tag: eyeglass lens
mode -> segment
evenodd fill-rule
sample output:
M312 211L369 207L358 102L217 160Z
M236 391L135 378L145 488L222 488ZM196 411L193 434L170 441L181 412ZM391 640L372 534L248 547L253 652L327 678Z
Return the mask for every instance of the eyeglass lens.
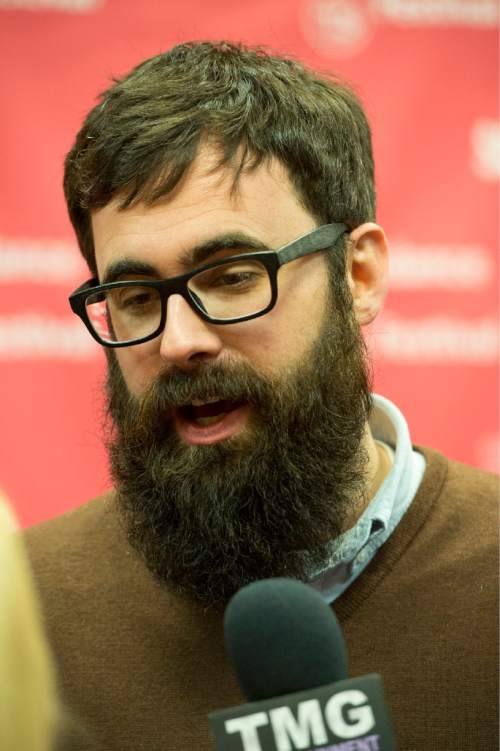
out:
M211 318L221 320L242 318L262 311L269 305L272 295L271 283L267 269L262 263L256 260L235 260L201 272L190 278L187 285L191 298L197 307ZM86 307L89 320L95 331L102 340L110 342L126 342L145 338L157 330L161 322L162 306L160 292L155 288L142 285L138 283L91 294L86 299Z

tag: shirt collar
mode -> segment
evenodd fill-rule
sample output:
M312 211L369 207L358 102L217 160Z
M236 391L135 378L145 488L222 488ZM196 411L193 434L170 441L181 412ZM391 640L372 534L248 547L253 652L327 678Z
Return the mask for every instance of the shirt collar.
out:
M391 518L394 518L398 501L407 497L411 473L412 447L408 428L405 418L395 405L383 397L373 394L373 406L370 422L370 427L374 438L387 444L394 450L394 461L391 469L377 492L363 512L356 525L331 542L328 547L328 556L324 565L313 573L313 578L320 576L328 569L339 566L348 569L364 547L376 537L391 529Z

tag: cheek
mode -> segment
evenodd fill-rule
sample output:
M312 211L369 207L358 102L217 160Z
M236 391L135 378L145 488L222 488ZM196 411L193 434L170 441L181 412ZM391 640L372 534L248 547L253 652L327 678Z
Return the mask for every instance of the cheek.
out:
M144 344L131 347L119 348L115 350L117 361L125 381L130 392L133 396L137 396L141 395L157 375L161 367L161 360L159 352L159 340L153 340Z
M281 295L275 308L262 318L249 322L245 337L241 337L240 351L253 364L269 375L280 373L285 366L298 364L309 351L312 343L320 333L327 312L328 302L328 289L322 279L316 283L312 279L305 284L287 286L286 294ZM238 343L234 341L234 348L238 350Z

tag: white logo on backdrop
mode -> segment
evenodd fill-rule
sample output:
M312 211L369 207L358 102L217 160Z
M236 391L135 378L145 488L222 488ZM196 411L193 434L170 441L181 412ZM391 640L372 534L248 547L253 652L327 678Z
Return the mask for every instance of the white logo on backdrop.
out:
M303 3L300 14L300 19L304 36L309 45L318 52L327 55L333 53L337 56L353 56L365 48L373 36L375 24L365 0L314 0Z
M373 4L377 6L380 15L385 19L401 25L468 26L483 28L495 27L498 20L498 5L497 0L373 0Z
M68 12L81 13L93 11L103 6L105 0L0 0L0 10L4 9L13 10L58 10Z
M307 43L316 51L327 56L354 56L363 50L371 40L379 23L392 24L400 26L462 26L478 28L496 28L499 16L497 0L304 0L300 12L300 19L303 35Z
M495 279L495 272L492 255L486 248L479 245L454 245L446 246L430 244L421 245L410 241L396 240L391 242L390 271L390 289L426 289L479 290L489 287Z
M406 319L388 311L382 314L373 331L372 346L375 356L380 355L387 360L401 363L436 364L465 363L477 365L489 365L496 364L498 357L498 324L496 318L484 318L476 320L464 320L440 315L415 319Z
M487 181L498 180L500 177L500 123L492 119L479 119L473 124L471 133L472 161L471 165L474 173L478 178Z
M97 355L99 351L99 347L92 339L79 320L38 314L20 314L0 317L0 360L6 361L43 359L73 361L89 360Z
M0 283L14 283L21 282L65 284L84 280L89 274L88 270L75 243L46 239L9 239L0 237Z

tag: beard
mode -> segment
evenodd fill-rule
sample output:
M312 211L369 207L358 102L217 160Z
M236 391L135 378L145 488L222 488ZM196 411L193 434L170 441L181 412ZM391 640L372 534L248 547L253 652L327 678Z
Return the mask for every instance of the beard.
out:
M350 309L344 313L329 310L319 335L301 361L276 377L265 377L245 361L202 361L190 373L173 367L160 374L140 398L130 396L114 354L108 351L107 408L114 424L108 442L111 470L117 492L116 499L119 518L128 540L159 583L178 593L193 597L207 607L224 605L237 590L256 579L283 576L307 581L326 560L330 543L344 531L345 524L366 494L367 455L361 444L371 407L371 392L365 345ZM211 445L188 445L179 439L172 422L172 410L198 399L206 401L215 397L250 404L250 415L243 430L233 437Z

